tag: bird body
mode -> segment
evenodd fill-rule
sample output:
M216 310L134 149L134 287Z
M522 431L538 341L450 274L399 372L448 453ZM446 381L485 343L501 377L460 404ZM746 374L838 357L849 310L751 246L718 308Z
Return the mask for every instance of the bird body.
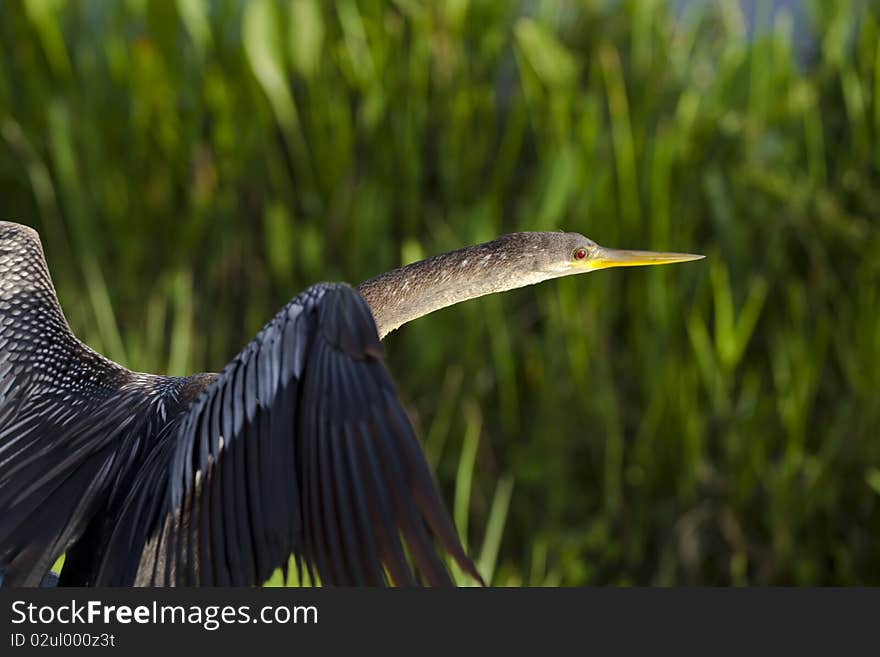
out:
M519 233L423 261L367 281L357 290L339 282L314 285L290 301L220 373L173 377L132 372L89 349L72 334L58 302L37 233L26 226L0 221L0 580L7 585L39 586L60 554L67 554L59 585L260 585L293 554L310 580L333 585L452 584L437 545L479 582L481 578L465 553L384 364L380 338L407 321L452 303L566 274L601 247L577 234ZM667 253L667 262L696 257Z
M397 533L403 535L425 582L450 583L424 522L469 572L476 572L463 552L381 358L382 352L368 308L353 289L342 283L315 285L288 303L220 374L200 374L183 378L134 373L98 355L76 339L61 313L36 232L21 225L0 222L0 568L6 585L39 585L58 556L67 552L61 585L260 584L294 552L327 583L382 584L386 567L396 583L416 583Z

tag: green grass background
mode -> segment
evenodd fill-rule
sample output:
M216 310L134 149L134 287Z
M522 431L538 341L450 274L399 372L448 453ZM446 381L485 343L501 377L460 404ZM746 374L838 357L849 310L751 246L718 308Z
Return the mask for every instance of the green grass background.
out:
M460 529L482 570L494 584L880 584L880 9L865 1L805 2L815 46L796 57L792 16L756 0L763 27L750 37L738 2L695 2L677 18L666 2L418 0L161 1L29 0L0 3L0 216L39 227L63 307L80 338L133 369L176 374L219 369L288 298L321 279L359 281L411 260L516 230L574 230L609 246L703 252L708 260L666 268L603 271L463 304L415 322L387 338L388 362Z

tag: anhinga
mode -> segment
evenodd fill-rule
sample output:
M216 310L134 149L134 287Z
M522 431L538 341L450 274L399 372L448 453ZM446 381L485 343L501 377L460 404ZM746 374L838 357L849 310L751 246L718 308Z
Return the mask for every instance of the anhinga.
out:
M476 569L464 551L382 359L381 338L403 324L438 309L476 297L600 268L682 262L701 255L609 250L576 233L522 232L436 256L373 278L355 289L344 284L316 284L291 300L220 373L173 377L132 372L92 351L73 335L60 308L36 231L21 225L0 221L0 576L6 585L39 586L60 554L67 554L60 585L259 585L294 555L313 580L332 585L441 584L452 583L436 544L479 581Z

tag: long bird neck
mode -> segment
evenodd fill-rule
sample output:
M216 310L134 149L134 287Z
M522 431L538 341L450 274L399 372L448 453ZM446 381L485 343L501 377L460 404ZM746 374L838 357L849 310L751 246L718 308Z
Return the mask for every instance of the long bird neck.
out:
M491 242L471 246L439 255L384 273L361 284L358 290L370 307L375 320L380 338L408 322L445 307L478 297L540 282L551 276L543 272L524 269L523 259L505 248L505 239L515 237L515 233Z

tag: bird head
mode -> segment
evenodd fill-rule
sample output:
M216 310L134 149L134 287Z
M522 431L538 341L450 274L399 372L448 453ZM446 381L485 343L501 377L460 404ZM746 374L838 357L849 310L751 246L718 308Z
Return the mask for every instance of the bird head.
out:
M511 234L503 237L519 243L516 247L520 253L532 253L532 267L542 273L548 278L552 278L588 272L606 268L657 265L676 263L702 259L703 255L683 253L612 249L604 247L578 233L527 232Z

